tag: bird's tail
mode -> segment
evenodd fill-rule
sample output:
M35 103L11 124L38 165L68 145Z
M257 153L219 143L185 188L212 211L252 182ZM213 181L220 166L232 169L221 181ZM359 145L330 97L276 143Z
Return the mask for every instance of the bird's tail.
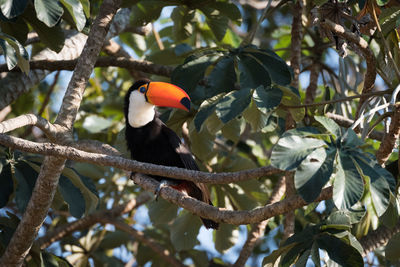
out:
M219 223L218 223L214 221L209 219L201 218L202 221L204 226L208 229L216 229L216 231L219 227ZM209 200L209 205L213 206L212 202L210 201Z

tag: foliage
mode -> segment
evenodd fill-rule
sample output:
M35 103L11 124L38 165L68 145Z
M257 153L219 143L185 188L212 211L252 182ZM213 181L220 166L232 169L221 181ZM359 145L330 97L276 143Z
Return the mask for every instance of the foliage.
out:
M296 192L307 204L295 211L295 233L288 240L282 241L284 214L270 218L267 225L247 262L247 266L305 266L311 261L317 266L364 266L362 240L372 231L383 225L390 229L398 227L399 211L398 186L397 149L385 166L378 163L376 154L381 143L367 135L373 131L386 131L398 106L396 96L377 94L361 106L359 98L342 100L361 93L366 66L365 60L354 45L350 45L347 58L341 58L319 28L311 26L311 14L321 6L326 7L334 1L308 1L304 6L302 30L300 87L295 89L292 82L297 78L289 63L292 59L291 43L295 37L290 27L296 2L282 1L269 7L266 13L267 19L258 26L257 22L264 12L240 1L218 0L124 0L121 5L130 11L129 27L114 40L134 58L173 67L171 77L112 67L95 68L84 93L74 130L74 141L88 139L110 144L128 158L124 136L123 96L136 77L141 76L173 83L185 89L193 103L191 111L159 109L163 121L187 142L201 170L212 172L233 172L266 166L293 173ZM26 75L34 72L28 61L42 51L60 52L69 34L77 32L88 33L92 22L98 13L101 1L75 0L0 0L0 46L8 71L18 66ZM205 230L197 216L160 198L150 201L120 218L158 245L179 261L197 266L227 265L235 261L251 228L222 223L218 231ZM113 168L68 161L60 177L57 191L39 238L60 227L99 211L108 210L139 196L143 190L131 182L126 172ZM113 227L95 224L65 237L48 249L40 249L35 242L25 261L26 266L109 266L124 266L132 257L139 266L163 266L170 265L141 240ZM349 16L360 21L377 13L382 33L360 36L368 40L377 61L375 66L384 82L376 82L376 91L389 89L390 95L400 79L395 69L400 61L398 28L400 24L399 6L391 1L366 1L362 3L338 1L338 23L345 27L354 26L353 34L368 32L367 23L356 24ZM31 197L43 158L16 150L0 147L0 255L4 252ZM249 210L266 204L280 174L240 182L209 186L214 206L234 210ZM69 74L63 71L59 76L50 76L12 103L7 119L26 113L36 113L54 122ZM399 264L397 249L400 237L397 233L382 250L374 251L374 264ZM15 129L14 135L42 143L44 136L40 129ZM357 111L361 119L350 127L329 118L330 113L354 120ZM323 189L332 186L332 199L316 203ZM131 29L153 23L153 31L143 34L133 33ZM254 30L255 36L250 45L242 43ZM27 32L36 32L40 40L32 41ZM314 84L309 73L316 69L317 80ZM310 101L309 91L313 84L316 88ZM351 9L354 15L348 15L346 8Z

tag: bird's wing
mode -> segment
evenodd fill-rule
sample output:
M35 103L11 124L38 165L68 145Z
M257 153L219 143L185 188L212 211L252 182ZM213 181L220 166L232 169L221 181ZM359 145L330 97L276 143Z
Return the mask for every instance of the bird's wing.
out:
M169 128L164 124L162 129L163 133L167 136L171 145L180 157L181 160L183 164L186 169L195 170L199 170L199 169L191 153L174 131Z
M169 141L172 146L180 157L181 160L183 164L186 169L195 170L199 170L197 164L188 148L185 145L177 135L174 131L169 128L164 124L163 123L163 128L162 130L165 135L168 136ZM206 185L202 183L193 183L201 190L202 194L202 200L207 203L212 205L211 201L210 200L210 193Z

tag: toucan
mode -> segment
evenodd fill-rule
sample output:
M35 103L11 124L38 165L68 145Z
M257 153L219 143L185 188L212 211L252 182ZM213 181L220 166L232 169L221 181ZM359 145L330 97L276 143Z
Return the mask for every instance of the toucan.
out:
M192 155L175 132L169 128L161 121L157 112L155 106L176 108L190 111L190 99L187 93L179 87L169 83L161 82L154 82L147 79L142 79L135 82L128 90L125 96L124 110L126 122L125 136L128 150L130 151L132 159L139 161L160 165L178 167L193 170L199 170L199 169ZM212 205L210 198L210 192L205 184L182 180L174 179L158 176L151 176L161 183L156 192L157 196L162 187L167 185L205 203ZM200 218L206 228L218 229L218 223L208 219Z

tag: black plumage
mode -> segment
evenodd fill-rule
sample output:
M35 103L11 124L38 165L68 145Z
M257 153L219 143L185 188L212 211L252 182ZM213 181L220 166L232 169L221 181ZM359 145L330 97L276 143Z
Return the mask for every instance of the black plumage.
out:
M147 80L140 80L135 83L128 91L125 97L124 111L126 120L126 128L125 133L128 149L130 150L132 159L143 162L151 163L159 165L179 167L194 170L199 170L199 169L189 150L185 146L175 132L166 126L159 118L157 113L152 121L141 127L133 127L128 123L129 97L133 90L137 90L140 86L150 82ZM205 184L191 182L191 181L180 180L157 176L151 176L159 181L164 180L175 182L173 188L181 191L185 191L188 195L206 203L212 205L208 188ZM210 228L217 229L219 224L209 219L201 218L206 228Z

